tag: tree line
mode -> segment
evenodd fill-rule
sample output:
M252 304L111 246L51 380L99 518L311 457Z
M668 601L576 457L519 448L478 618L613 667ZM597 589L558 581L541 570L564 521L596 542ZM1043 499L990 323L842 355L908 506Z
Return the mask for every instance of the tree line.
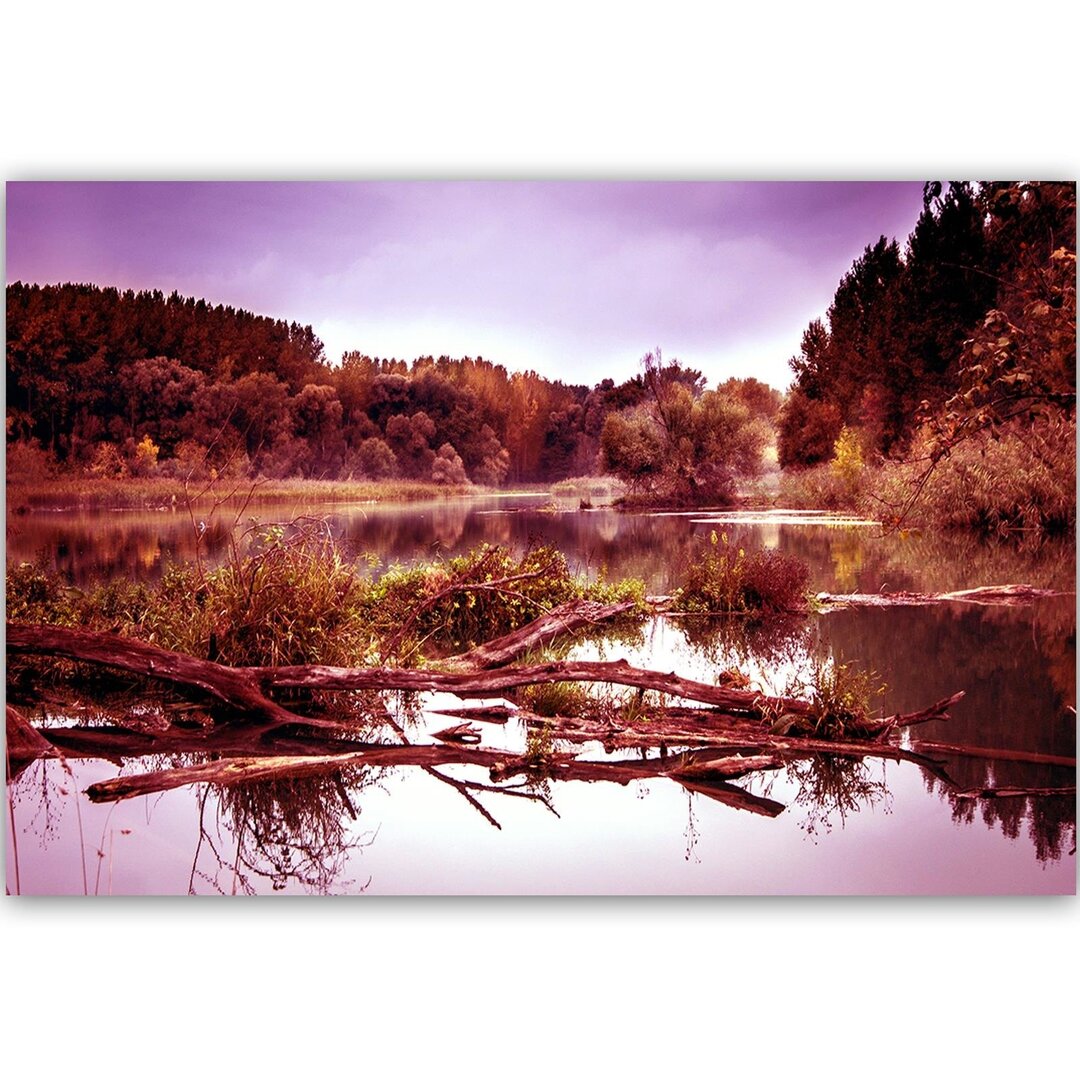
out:
M621 438L628 424L640 433L646 412L678 385L700 414L704 383L701 373L670 363L644 370L619 384L608 378L591 387L550 380L532 371L514 372L482 358L421 357L410 363L352 352L330 365L312 328L160 291L133 292L82 284L40 285L19 282L7 287L7 424L9 464L35 458L42 467L102 476L154 475L201 478L211 473L315 478L418 479L448 484L471 482L494 486L510 481L550 481L594 473L603 462L635 486L650 487L655 468L637 471ZM776 415L781 394L752 379L730 381L721 390L740 418ZM678 452L688 428L660 427L692 488L703 466L707 424L697 416L697 464L684 462ZM608 419L615 415L626 421L613 431ZM674 425L678 409L661 413Z
M865 249L839 284L825 317L811 322L803 334L800 352L789 361L795 378L779 421L778 453L781 466L800 468L832 459L842 430L857 431L864 449L886 458L905 455L917 430L928 422L941 436L936 452L945 453L958 437L1019 420L1034 422L1049 409L1075 413L1075 183L931 182L924 186L923 209L904 248L883 236Z

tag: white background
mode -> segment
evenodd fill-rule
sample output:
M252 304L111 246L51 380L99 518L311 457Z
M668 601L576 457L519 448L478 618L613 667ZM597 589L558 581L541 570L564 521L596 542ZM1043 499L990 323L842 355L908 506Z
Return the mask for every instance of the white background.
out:
M5 178L366 178L370 177L1005 178L1077 179L1076 16L1061 2L895 6L859 3L769 4L739 12L719 3L378 4L186 2L182 4L121 3L25 5L3 15L3 173ZM557 901L38 901L5 899L1 905L4 1060L18 1072L62 1070L82 1076L326 1072L578 1074L754 1070L755 1076L824 1071L833 1075L1056 1075L1074 1061L1078 943L1076 898L1023 901L575 900Z

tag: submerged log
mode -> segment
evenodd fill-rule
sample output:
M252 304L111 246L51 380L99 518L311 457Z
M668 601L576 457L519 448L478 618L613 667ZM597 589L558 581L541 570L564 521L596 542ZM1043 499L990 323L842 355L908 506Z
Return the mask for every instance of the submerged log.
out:
M976 789L954 792L950 793L953 798L967 800L1003 798L1018 798L1060 796L1076 796L1076 786L1057 788L1035 787L1005 787Z
M853 607L884 607L921 606L945 603L966 603L987 606L1026 606L1041 598L1074 594L1048 589L1038 588L1025 584L986 586L950 592L930 594L904 591L869 594L834 594L823 592L817 594L816 599L824 611L840 610Z
M775 819L786 808L784 803L748 792L736 785L721 781L689 780L684 776L677 778L681 786L691 793L698 794L731 807Z
M480 729L470 723L462 723L433 733L432 737L444 742L451 742L465 744L479 744L482 740Z
M372 746L361 751L327 755L292 755L231 758L138 774L126 775L91 785L86 791L93 802L108 802L167 791L194 783L207 782L225 786L254 781L315 776L355 766L384 767L416 767L427 770L447 765L477 765L487 768L495 783L522 774L582 782L608 781L626 785L630 781L666 777L691 784L730 779L781 764L776 760L732 755L725 751L701 752L632 761L600 761L580 760L571 755L555 753L538 758L477 747L449 745L401 745Z
M1034 752L1017 749L963 745L918 739L911 742L912 749L921 753L944 754L1009 762L1048 765L1076 769L1075 757Z

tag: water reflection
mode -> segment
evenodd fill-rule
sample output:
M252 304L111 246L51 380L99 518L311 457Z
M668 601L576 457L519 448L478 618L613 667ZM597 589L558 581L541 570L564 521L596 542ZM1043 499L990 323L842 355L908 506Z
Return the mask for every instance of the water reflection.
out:
M320 507L333 535L356 555L375 553L385 565L460 553L481 543L508 544L519 550L536 543L553 544L566 553L576 568L592 574L642 577L652 592L671 592L698 542L714 525L683 515L621 514L608 508L582 512L565 506L552 509L546 498L503 500L489 497L411 504ZM1020 582L1046 588L1075 589L1075 552L1067 539L1024 548L1002 543L986 543L968 535L880 534L866 527L820 527L771 521L743 524L733 521L723 525L733 543L750 549L767 546L809 562L814 591L947 591L980 585ZM136 580L155 580L170 561L194 561L197 548L211 565L228 557L231 537L252 522L281 522L312 513L312 506L276 502L248 507L239 522L218 511L196 520L181 511L36 511L8 520L8 562L42 561L61 570L76 585L118 576Z
M873 808L888 815L901 800L885 783L886 776L911 777L922 798L919 815L938 805L954 825L947 844L962 865L977 832L1021 842L1033 870L1064 861L1075 846L1075 800L1068 796L974 799L957 793L995 787L1050 789L1075 784L1075 770L1058 765L959 754L940 747L961 745L1061 758L1075 758L1075 599L1062 596L1015 609L955 604L920 608L854 609L806 618L687 618L646 626L605 643L601 654L708 679L729 668L774 690L816 661L852 661L880 673L888 688L881 707L887 713L912 711L961 689L968 694L949 720L913 731L914 746L926 741L956 787L914 769L832 756L793 761L773 776L708 790L657 779L655 792L674 791L677 812L661 824L666 837L682 835L686 866L708 866L711 837L726 835L726 819L758 821L774 833L745 833L764 851L791 851L782 839L796 823L800 840L812 837L827 868L829 844ZM474 766L350 770L344 773L194 791L182 814L197 813L199 828L184 839L184 874L194 891L361 891L369 881L370 846L383 820L399 821L426 786L437 792L423 808L436 834L451 800L502 844L499 857L525 861L534 824L520 816L527 811L561 831L560 852L584 843L591 824L572 813L575 785L556 776L526 775L510 791ZM583 571L645 578L650 592L671 592L700 535L712 528L684 516L619 515L609 510L543 509L543 501L461 500L401 507L328 508L332 532L354 552L376 552L383 565L460 552L481 543L556 544ZM1076 556L1069 541L1025 549L929 534L879 537L864 527L815 528L775 521L725 524L733 543L750 548L767 544L810 563L814 591L940 591L1011 582L1074 589ZM9 523L8 562L42 558L78 584L112 576L153 581L169 561L193 558L197 544L211 563L227 557L232 524L215 517L198 536L186 514L165 512L28 514ZM21 825L42 843L65 849L79 829L75 784L58 763L38 763L13 785ZM83 853L90 891L106 879L110 845L134 845L134 838L88 819ZM421 696L387 700L400 739L423 743L434 723ZM598 825L610 831L595 850L636 842L631 827L604 816L625 781L587 786L604 792ZM294 507L273 504L250 510L264 521L291 519ZM880 859L876 836L858 854L866 866ZM139 769L182 759L174 756L141 759ZM910 824L902 820L889 835L900 839ZM736 860L762 858L748 847ZM469 834L470 849L483 850L483 842ZM485 747L500 733L485 731ZM1037 878L1017 878L1038 889Z
M790 764L788 771L790 777L799 787L793 803L805 812L800 827L810 836L831 831L835 822L843 827L849 814L881 805L887 813L890 808L890 793L885 780L884 763L824 754Z
M259 891L253 877L269 880L273 891L282 891L292 884L313 893L362 892L370 884L346 877L354 855L375 841L377 829L355 831L352 827L360 815L362 790L377 781L377 770L351 767L316 777L290 778L232 785L221 789L216 801L216 828L206 823L206 804L211 788L204 787L199 806L199 842L193 862L189 893L197 892L195 877L219 892L255 894ZM204 845L212 858L202 858Z

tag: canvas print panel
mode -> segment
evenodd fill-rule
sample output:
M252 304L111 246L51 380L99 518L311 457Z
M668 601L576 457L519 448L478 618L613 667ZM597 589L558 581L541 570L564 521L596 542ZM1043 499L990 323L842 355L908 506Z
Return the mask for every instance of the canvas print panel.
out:
M1058 182L432 182L7 184L7 891L17 894L1014 894L1075 892L1075 184Z

